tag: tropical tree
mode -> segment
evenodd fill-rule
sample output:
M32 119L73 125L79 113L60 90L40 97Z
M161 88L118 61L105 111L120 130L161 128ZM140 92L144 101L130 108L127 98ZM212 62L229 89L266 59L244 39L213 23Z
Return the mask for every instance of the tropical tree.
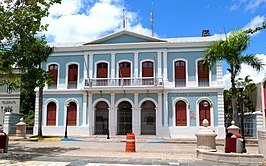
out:
M20 69L22 73L22 88L26 87L22 92L22 96L25 91L29 90L31 92L25 94L35 95L34 90L37 86L41 90L44 85L45 81L49 78L48 74L40 68L41 63L45 61L52 50L49 46L47 46L45 41L45 37L41 36L40 33L45 30L46 30L48 25L42 25L40 20L44 17L48 16L49 12L48 11L51 5L55 3L60 3L62 0L1 0L0 3L0 70L0 76L4 74L8 74L12 77L12 71L14 67ZM15 79L5 79L2 77L1 79L3 80L1 85L6 84L13 85L17 85L18 81ZM26 107L23 106L22 109L24 109L25 113L29 112ZM42 135L41 131L41 127L39 127L38 135ZM29 99L29 96L25 96L21 99ZM28 102L22 101L21 103L26 105ZM40 106L39 114L40 116L42 111ZM41 119L39 119L39 126L41 125ZM28 104L32 106L32 102Z
M229 68L227 68L228 71L231 75L232 100L232 102L233 119L236 123L236 125L238 121L237 106L237 96L236 77L239 73L241 69L241 64L245 63L257 70L261 70L263 66L262 61L259 59L253 54L242 55L243 52L247 49L250 42L250 37L249 32L248 34L246 30L240 30L230 33L230 35L224 40L219 40L214 42L205 50L204 57L204 63L205 69L209 68L209 69L213 67L217 61L224 60L229 64Z

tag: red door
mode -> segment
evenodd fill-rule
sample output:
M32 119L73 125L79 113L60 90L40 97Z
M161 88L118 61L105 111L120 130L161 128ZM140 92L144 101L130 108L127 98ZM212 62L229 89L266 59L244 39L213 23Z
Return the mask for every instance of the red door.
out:
M76 126L76 120L77 112L77 108L76 103L72 102L71 102L69 107L67 108L68 118L68 126Z
M51 84L57 85L58 70L58 65L54 64L50 64L52 65L49 65L49 73L53 75L52 79L53 81L53 83Z
M183 61L176 61L175 64L175 84L177 87L180 86L185 86L186 82L186 71L185 62Z
M128 62L123 62L119 64L119 78L130 78L131 76L131 64ZM123 81L123 85L130 85L130 81L132 80L129 79L124 79Z
M203 61L198 61L198 81L201 82L202 82L207 85L207 84L209 81L209 71L203 70Z
M106 63L100 63L98 64L97 65L97 78L107 78L108 76L108 64Z
M176 104L176 126L187 126L187 120L186 107L186 103L183 101L178 101Z
M209 126L211 121L210 114L210 103L208 101L204 100L205 101L201 101L199 105L199 110L200 126L204 126L203 125L202 123L204 119L207 119L209 122ZM207 102L208 103L207 107L206 104L204 108L204 106L204 102Z
M56 124L56 104L54 102L50 102L47 107L47 118L46 125L49 126L55 126Z
M154 75L153 62L149 61L145 62L143 62L142 65L142 77L154 77Z

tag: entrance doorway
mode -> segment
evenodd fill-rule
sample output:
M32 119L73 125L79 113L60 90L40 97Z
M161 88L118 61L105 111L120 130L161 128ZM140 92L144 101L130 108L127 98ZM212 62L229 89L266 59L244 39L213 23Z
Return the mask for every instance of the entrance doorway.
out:
M120 135L126 135L128 133L132 133L132 107L130 103L126 101L122 101L118 106L117 117L117 134Z
M109 125L109 115L108 104L106 102L102 101L98 103L97 102L95 113L95 134L102 135L106 135L108 133Z
M155 104L151 101L145 101L141 106L141 134L144 135L156 135L156 115Z

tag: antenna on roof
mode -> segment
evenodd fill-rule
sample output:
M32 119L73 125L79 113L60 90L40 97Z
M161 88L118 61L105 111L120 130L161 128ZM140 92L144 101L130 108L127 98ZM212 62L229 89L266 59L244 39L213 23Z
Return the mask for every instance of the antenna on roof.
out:
M150 14L150 19L152 32L152 36L154 36L154 14L153 5L153 1L152 3L152 10Z
M125 31L126 27L126 22L125 13L125 9L123 7L123 28Z

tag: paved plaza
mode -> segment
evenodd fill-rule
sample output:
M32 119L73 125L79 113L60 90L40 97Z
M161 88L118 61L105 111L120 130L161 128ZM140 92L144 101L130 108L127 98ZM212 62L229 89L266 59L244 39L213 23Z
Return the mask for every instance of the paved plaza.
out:
M160 139L136 139L136 153L125 153L125 139L121 137L108 140L106 138L82 139L71 139L64 141L9 141L9 149L8 153L0 153L0 165L23 165L27 166L42 165L53 166L55 165L60 166L71 165L92 166L111 165L115 166L128 165L203 165L230 165L230 164L210 162L201 160L196 158L196 152L195 150L196 146L195 142L171 142ZM248 153L257 153L257 147L253 146L248 146ZM223 151L224 147L222 146L217 146L218 151Z

